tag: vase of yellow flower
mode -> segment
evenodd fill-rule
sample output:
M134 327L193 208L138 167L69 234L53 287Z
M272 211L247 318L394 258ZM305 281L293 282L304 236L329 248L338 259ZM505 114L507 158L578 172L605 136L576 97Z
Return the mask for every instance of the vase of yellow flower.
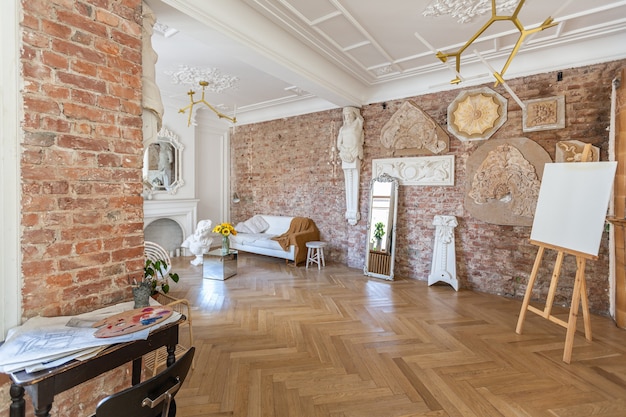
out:
M230 252L230 241L229 239L230 235L236 235L237 233L234 227L229 223L223 223L216 225L212 231L214 233L218 233L222 235L222 246L221 251L224 256Z

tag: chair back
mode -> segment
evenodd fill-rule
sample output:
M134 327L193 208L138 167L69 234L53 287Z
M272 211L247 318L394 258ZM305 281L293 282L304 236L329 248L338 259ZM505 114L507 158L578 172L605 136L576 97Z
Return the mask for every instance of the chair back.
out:
M111 395L103 399L97 406L95 417L175 417L176 409L174 397L182 385L190 369L195 351L195 347L191 347L181 358L158 375L122 391Z
M171 268L171 260L169 255L167 251L163 247L158 244L154 242L148 241L144 241L144 252L146 259L149 259L153 261L157 261L161 260L167 262L167 269L159 271L163 277L166 277Z

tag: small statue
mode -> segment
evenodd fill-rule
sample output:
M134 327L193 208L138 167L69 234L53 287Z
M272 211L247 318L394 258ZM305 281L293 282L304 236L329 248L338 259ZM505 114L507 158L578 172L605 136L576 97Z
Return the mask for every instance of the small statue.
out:
M360 114L360 109L353 107L345 107L343 110L343 119L344 123L339 131L337 141L337 147L342 163L342 168L344 172L346 195L346 208L345 217L349 225L356 225L360 218L360 214L358 208L359 186L361 162L363 158L363 147L364 141L363 118Z
M208 252L210 249L212 241L211 234L211 230L212 220L202 220L198 222L196 230L193 234L186 238L180 247L188 248L190 252L196 256L190 263L197 266L203 264L203 254Z

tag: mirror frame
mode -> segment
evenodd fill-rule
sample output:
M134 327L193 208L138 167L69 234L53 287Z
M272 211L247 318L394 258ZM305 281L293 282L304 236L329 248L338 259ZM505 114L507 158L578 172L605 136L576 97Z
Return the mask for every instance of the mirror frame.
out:
M394 279L395 250L396 240L396 227L397 217L398 195L398 188L399 184L398 179L384 173L379 176L372 179L370 183L370 191L369 208L367 228L366 249L365 263L364 270L364 274L368 276L390 280ZM390 243L390 247L388 251L390 259L389 262L389 274L384 274L374 271L370 264L370 260L372 256L372 251L370 247L370 237L372 234L372 222L373 212L372 207L374 194L374 186L376 182L392 183L392 188L390 198L394 199L389 210L393 210L393 215L391 219L391 225L388 225L386 233L388 233Z
M149 198L152 194L161 193L176 194L179 188L183 186L185 182L182 177L182 151L184 147L180 141L178 136L166 127L164 125L157 135L157 140L148 144L144 152L144 164L142 170L144 189ZM148 181L148 167L147 165L148 157L151 147L154 143L166 143L172 146L174 154L174 160L172 174L172 180L168 186L158 186Z

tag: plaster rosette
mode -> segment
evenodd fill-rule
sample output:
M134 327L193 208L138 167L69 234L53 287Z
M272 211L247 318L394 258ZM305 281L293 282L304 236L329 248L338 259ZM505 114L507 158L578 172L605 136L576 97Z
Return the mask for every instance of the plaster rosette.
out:
M405 101L384 126L381 131L381 142L385 148L391 149L393 156L434 155L445 153L449 148L449 136L439 124L415 104L409 101Z
M448 130L451 133L463 142L467 141L484 140L488 139L502 126L507 119L507 102L505 98L496 92L486 87L478 89L462 91L453 102L449 105L447 114Z
M467 160L467 180L464 204L467 211L474 217L487 223L502 225L525 226L532 226L543 173L544 164L552 162L548 153L537 143L524 137L507 139L493 139L480 146Z

